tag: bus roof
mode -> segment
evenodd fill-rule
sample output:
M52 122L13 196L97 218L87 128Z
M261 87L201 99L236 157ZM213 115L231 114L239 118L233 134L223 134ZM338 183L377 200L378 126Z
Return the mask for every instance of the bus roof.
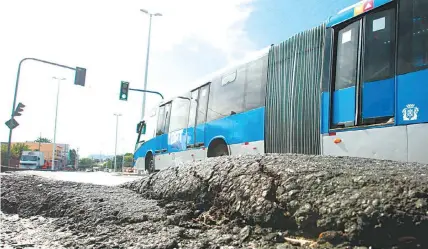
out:
M192 82L186 86L186 90L179 94L184 94L205 84L213 80L214 78L219 76L226 72L234 69L240 66L250 62L258 59L268 54L271 45L260 50L250 53L246 56L243 59L234 61L230 63L225 67L221 68L221 69L204 76ZM170 101L181 95L176 95L176 96L166 99L163 101L159 103L159 105Z
M393 1L394 0L363 0L346 8L340 11L335 15L329 18L329 19L327 23L327 27L332 27L339 24L344 22L371 10L377 8L386 4Z

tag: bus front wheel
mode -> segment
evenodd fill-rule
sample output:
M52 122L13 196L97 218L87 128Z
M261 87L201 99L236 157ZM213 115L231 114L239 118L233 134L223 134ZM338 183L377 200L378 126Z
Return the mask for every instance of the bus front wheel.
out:
M145 162L145 168L146 170L149 174L155 172L155 168L153 155L150 153L148 154L147 154Z

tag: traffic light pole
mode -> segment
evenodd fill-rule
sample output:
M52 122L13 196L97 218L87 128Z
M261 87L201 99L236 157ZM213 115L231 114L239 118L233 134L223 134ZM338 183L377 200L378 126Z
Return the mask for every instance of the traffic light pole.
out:
M155 91L145 90L139 89L129 88L130 91L136 91L146 93L151 93L159 95L162 99L162 100L164 99L163 95L159 92Z
M13 119L16 106L16 102L18 89L20 76L21 66L23 62L27 60L31 60L40 62L64 68L70 69L75 71L77 69L72 67L71 67L51 62L34 58L25 58L21 60L19 64L17 73L15 89L13 103L12 107L11 118ZM8 164L10 164L11 152L12 129L9 129L8 149L7 154L7 158Z

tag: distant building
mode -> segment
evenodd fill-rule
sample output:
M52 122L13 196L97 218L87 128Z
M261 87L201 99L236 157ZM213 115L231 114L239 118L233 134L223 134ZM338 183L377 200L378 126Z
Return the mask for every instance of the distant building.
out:
M28 146L30 150L43 152L45 160L51 161L53 157L52 155L53 153L53 143L49 143L27 142L22 142L22 144L24 144ZM61 168L66 166L68 162L68 157L69 147L71 147L67 144L56 144L56 154L54 158L59 162L59 163L58 167ZM12 146L16 144L20 142L14 142L13 141Z

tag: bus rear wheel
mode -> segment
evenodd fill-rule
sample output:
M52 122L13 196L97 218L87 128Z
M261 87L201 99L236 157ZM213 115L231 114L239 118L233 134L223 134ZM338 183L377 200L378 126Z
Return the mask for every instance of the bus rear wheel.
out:
M208 152L208 157L214 157L225 156L229 155L228 147L227 146L225 142L221 140L218 140L214 142L214 143L211 147Z

